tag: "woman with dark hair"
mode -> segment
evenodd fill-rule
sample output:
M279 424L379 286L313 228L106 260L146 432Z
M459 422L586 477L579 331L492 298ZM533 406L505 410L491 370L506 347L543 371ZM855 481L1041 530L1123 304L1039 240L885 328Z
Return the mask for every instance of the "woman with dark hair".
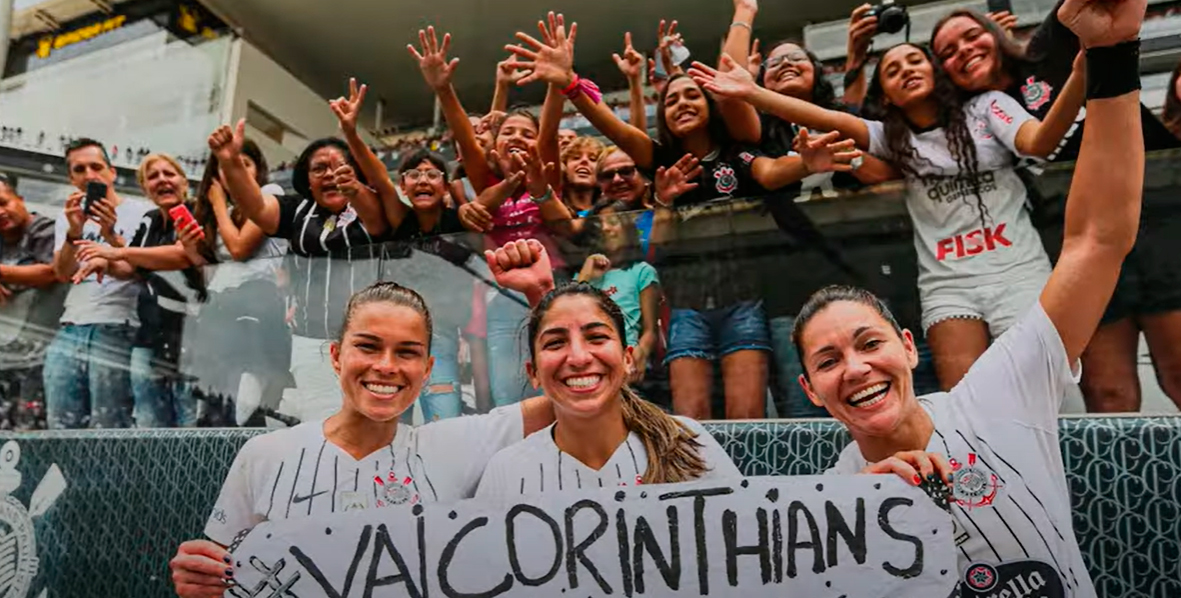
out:
M1173 70L1166 89L1166 96L1162 113L1162 119L1167 128L1179 139L1181 139L1181 61Z
M1082 393L1089 412L1134 412L1140 410L1141 398L1138 369L1139 339L1143 331L1160 387L1176 404L1181 405L1181 346L1174 340L1181 336L1181 246L1177 242L1181 228L1181 212L1175 208L1175 190L1154 185L1145 189L1143 221L1136 248L1129 255L1104 319L1083 357ZM1030 38L1023 52L989 20L973 12L955 11L940 21L932 32L932 47L957 85L969 95L995 89L1007 93L1048 124L1055 112L1065 111L1071 116L1046 155L1049 160L1065 162L1077 159L1086 120L1073 118L1081 97L1081 87L1070 82L1083 79L1077 59L1081 46L1078 38L1052 10ZM1140 122L1146 151L1181 148L1178 138L1142 104ZM1061 222L1055 222L1046 237L1051 247L1057 246ZM1044 199L1060 206L1062 197Z
M653 200L658 204L677 207L762 194L762 189L750 175L749 164L741 159L713 98L685 74L673 74L661 92L656 109L657 139L619 119L601 99L596 86L573 71L574 40L566 35L563 18L552 14L543 42L522 33L516 35L525 45L505 47L518 56L518 67L529 73L521 82L544 81L563 92L596 129L627 153L641 171L651 174L657 185ZM731 236L705 249L697 239L683 252L693 257L682 260L679 270L660 268L666 276L665 290L672 308L667 355L676 413L699 419L710 419L714 360L720 360L726 389L725 409L727 418L757 418L764 417L768 355L771 349L764 311L754 289L756 282L733 258L743 250ZM676 178L675 194L661 194L660 179Z
M869 90L865 105L882 115L882 120L866 120L759 88L743 68L721 73L697 63L690 72L711 91L748 100L753 106L804 126L839 132L876 156L885 159L905 175L908 184L907 207L913 221L919 264L919 285L924 333L932 348L940 384L946 390L955 385L985 348L1034 303L1049 274L1050 264L1026 209L1027 190L1013 169L1017 150L1013 141L1031 118L1014 100L998 92L988 92L961 104L958 92L923 47L903 43L885 51Z
M865 290L832 286L816 293L802 311L793 336L805 371L798 380L814 403L824 406L845 425L853 439L829 473L841 474L896 472L926 477L933 486L950 482L948 507L954 519L961 596L995 595L995 589L1018 586L1037 590L1020 594L1069 598L1091 598L1098 596L1073 532L1071 502L1061 451L1058 414L1065 391L1079 376L1079 361L1115 287L1123 261L1135 243L1139 220L1145 161L1139 121L1139 80L1126 76L1138 67L1138 33L1146 3L1069 1L1059 10L1084 38L1088 63L1088 129L1067 199L1063 251L1046 286L1021 319L994 343L950 392L916 396L912 371L918 361L912 334L900 327L882 301Z
M204 234L202 238L184 245L193 263L204 264L211 299L200 311L199 317L186 319L186 349L183 370L212 405L233 405L233 414L211 412L204 420L215 426L262 424L261 418L250 421L259 406L277 408L283 389L293 384L290 373L291 333L285 322L286 304L279 283L282 259L288 248L287 240L269 238L258 225L249 220L226 190L227 186L216 157L210 156L198 188L194 216ZM282 195L282 187L267 183L268 163L257 144L247 138L242 145L242 160L248 173L266 196Z
M337 410L324 418L249 439L236 456L204 528L205 539L185 541L169 564L177 595L186 598L221 596L234 578L233 560L226 549L238 534L266 521L322 517L328 514L423 502L449 502L473 497L488 459L497 452L553 422L553 413L548 401L541 396L479 416L465 417L410 428L399 421L428 383L433 363L431 348L432 315L421 295L393 282L377 282L352 295L338 319L343 327L333 336L329 350L332 366L343 398ZM277 496L274 487L291 488Z
M289 241L289 255L284 268L290 273L293 305L292 372L297 386L286 394L279 410L284 414L308 420L333 412L338 406L339 390L321 346L339 327L340 308L357 288L379 277L377 251L373 246L390 228L378 194L367 186L364 176L358 173L358 160L366 164L364 172L380 162L364 143L328 138L312 141L296 160L292 181L296 195L266 195L247 168L243 155L245 120L232 129L225 125L212 133L208 142L225 179L227 191L239 209L268 236Z

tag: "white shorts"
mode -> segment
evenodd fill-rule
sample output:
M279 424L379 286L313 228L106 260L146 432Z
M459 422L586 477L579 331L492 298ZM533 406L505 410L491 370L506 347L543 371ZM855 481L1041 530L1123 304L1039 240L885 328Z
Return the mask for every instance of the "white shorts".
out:
M970 279L965 279L958 284L944 284L935 289L919 289L922 312L922 326L925 335L935 323L957 318L982 320L988 325L991 338L996 339L1030 310L1038 299L1049 277L1051 270L1048 265L1044 268L1039 266L1000 282L983 285L976 284Z

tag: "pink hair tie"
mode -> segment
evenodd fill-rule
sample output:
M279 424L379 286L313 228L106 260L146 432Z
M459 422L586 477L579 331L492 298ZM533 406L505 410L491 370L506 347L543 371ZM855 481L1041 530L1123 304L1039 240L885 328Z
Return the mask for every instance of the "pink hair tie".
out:
M573 99L580 94L584 94L594 103L599 103L601 99L602 95L599 87L592 81L575 74L569 86L562 90L563 95L569 99Z

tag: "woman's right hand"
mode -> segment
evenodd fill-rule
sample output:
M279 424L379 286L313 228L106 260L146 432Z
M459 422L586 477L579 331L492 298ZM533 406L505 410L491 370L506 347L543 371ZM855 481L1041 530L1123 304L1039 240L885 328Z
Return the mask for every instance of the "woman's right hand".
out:
M579 282L592 282L602 277L611 267L611 263L609 258L602 254L593 254L586 259L583 266L580 271L579 278Z
M531 306L536 305L544 295L554 288L553 270L547 253L543 245L535 239L511 241L494 251L485 251L486 260L496 282L502 287L520 292L527 296Z
M697 188L698 184L695 180L700 177L703 171L699 160L691 154L687 154L672 166L667 168L663 167L657 169L654 182L656 199L666 206L672 206L680 196Z
M848 172L853 170L852 162L863 155L855 146L855 142L851 139L840 140L840 132L833 131L816 137L811 137L807 128L801 128L793 143L793 150L800 155L804 165L810 174L833 172Z
M952 482L952 477L954 470L944 455L920 450L913 451L901 451L886 459L868 465L859 473L866 474L896 474L913 485L918 486L925 480L933 483L938 481L949 486Z
M867 16L873 6L867 3L854 8L850 16L850 23L847 40L847 54L846 63L852 65L864 65L867 59L869 47L877 30L878 18L874 16Z
M240 119L233 129L226 125L222 125L212 133L208 139L208 144L215 157L221 162L228 162L238 157L241 153L245 137L244 133L245 119Z
M169 563L177 595L182 598L220 598L233 581L234 570L231 566L232 558L228 551L212 541L204 540L191 540L180 545L176 555Z
M633 47L631 32L625 32L625 46L623 54L613 54L613 58L617 66L629 81L639 81L641 77L644 64L644 57Z
M720 60L721 69L716 69L700 62L694 62L688 73L702 88L718 96L729 98L744 99L757 90L757 85L753 75L745 68L738 68L733 59L728 54L722 53Z
M564 17L550 12L548 16L548 23L539 22L538 27L544 39L540 41L522 32L517 32L515 37L530 48L519 45L506 45L505 49L518 57L513 63L514 67L529 73L518 81L518 85L526 85L539 80L566 89L573 81L575 75L573 69L574 42L577 31L577 24L572 24L568 36L565 28Z
M447 61L447 53L450 47L451 35L445 32L441 46L433 26L429 26L426 31L419 30L419 37L422 48L421 54L412 44L407 46L408 50L417 60L424 79L431 88L437 91L450 85L453 74L459 60L457 57Z

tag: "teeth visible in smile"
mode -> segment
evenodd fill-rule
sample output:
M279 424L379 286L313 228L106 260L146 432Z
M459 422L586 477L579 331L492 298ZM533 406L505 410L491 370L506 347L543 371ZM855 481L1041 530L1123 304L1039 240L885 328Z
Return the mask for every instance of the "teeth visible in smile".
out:
M889 387L889 383L879 383L864 389L856 393L847 400L849 404L855 407L866 407L871 406L883 400Z
M589 376L584 376L569 378L564 381L566 385L572 388L585 388L590 387L598 383L602 379L602 375L587 375Z
M391 395L400 391L404 387L393 385L386 385L371 383L363 383L363 386L368 390L376 394L385 395Z
M983 61L983 57L979 56L976 56L965 63L964 67L963 67L965 71L969 70L977 64Z

